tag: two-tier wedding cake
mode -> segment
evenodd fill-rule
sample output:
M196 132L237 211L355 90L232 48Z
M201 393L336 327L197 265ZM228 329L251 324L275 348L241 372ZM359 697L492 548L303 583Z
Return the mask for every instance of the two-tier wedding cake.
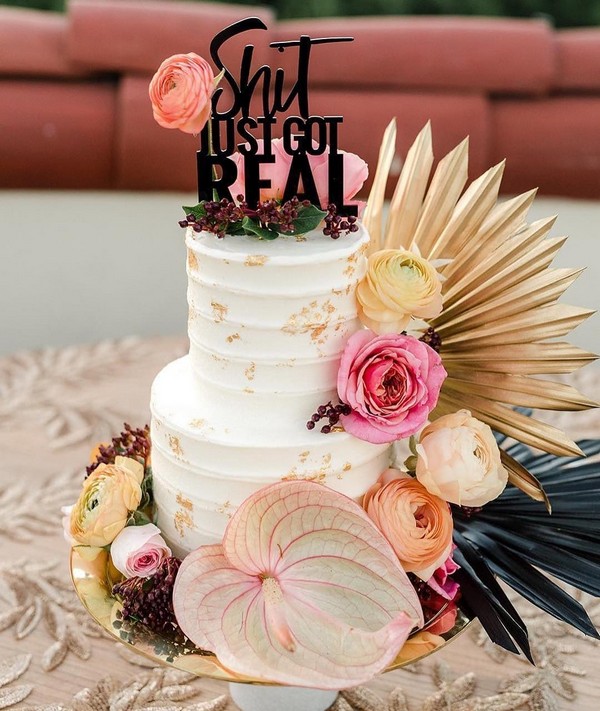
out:
M205 543L220 541L226 525L234 510L257 489L274 482L304 479L319 482L358 500L389 465L389 445L374 445L345 432L326 435L305 427L317 405L337 400L337 378L341 354L349 337L362 327L357 317L356 286L365 275L368 235L363 227L336 241L316 229L304 235L282 236L272 242L235 234L222 239L208 232L196 233L186 228L190 354L168 365L157 377L152 388L152 465L159 526L175 550L184 554Z

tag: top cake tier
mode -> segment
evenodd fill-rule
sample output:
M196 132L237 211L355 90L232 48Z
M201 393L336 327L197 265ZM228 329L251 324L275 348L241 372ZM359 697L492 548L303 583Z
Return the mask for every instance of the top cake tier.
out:
M247 399L249 418L265 408L282 408L305 420L317 405L334 394L340 355L348 339L360 326L357 316L355 290L366 269L365 253L369 239L367 231L363 227L335 241L316 230L301 236L282 236L272 241L258 240L250 236L228 235L221 239L210 233L187 233L187 254L190 354L191 363L204 392L220 407L239 402L240 392L255 396Z

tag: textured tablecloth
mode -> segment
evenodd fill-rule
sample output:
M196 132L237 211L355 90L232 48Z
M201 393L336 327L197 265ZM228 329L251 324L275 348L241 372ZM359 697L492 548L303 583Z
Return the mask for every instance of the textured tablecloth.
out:
M76 500L91 446L119 431L124 420L138 426L148 422L149 389L153 377L164 364L186 351L186 342L182 339L129 340L23 354L0 360L0 685L0 708L128 711L132 709L234 709L225 684L208 679L195 679L175 670L149 667L146 661L103 635L83 610L70 585L67 566L68 550L60 526L59 506ZM518 606L529 626L538 663L537 668L492 646L475 626L447 647L410 668L386 674L364 688L348 694L337 703L337 710L360 709L366 711L497 711L521 708L542 711L569 709L597 711L600 698L600 652L596 644L520 601ZM576 438L600 436L600 411L550 416ZM600 369L586 369L575 380L589 396L599 398ZM584 596L580 597L596 623L600 626L600 601Z

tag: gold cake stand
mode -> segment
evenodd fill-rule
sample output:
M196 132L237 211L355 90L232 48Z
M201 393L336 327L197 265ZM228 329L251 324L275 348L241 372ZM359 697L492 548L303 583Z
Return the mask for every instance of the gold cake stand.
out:
M140 625L132 625L120 618L121 605L111 593L112 584L120 579L117 572L111 569L108 552L103 551L92 561L84 559L76 548L72 548L70 562L71 577L78 596L89 613L106 632L138 653L158 663L162 663L193 674L239 684L266 684L262 680L241 676L224 667L213 653L201 650L187 642L183 643L167 636L152 632ZM390 671L405 666L425 657L443 647L463 632L473 620L458 608L455 624L452 629L440 636L431 632L444 609L422 629L412 634L395 660L386 670Z

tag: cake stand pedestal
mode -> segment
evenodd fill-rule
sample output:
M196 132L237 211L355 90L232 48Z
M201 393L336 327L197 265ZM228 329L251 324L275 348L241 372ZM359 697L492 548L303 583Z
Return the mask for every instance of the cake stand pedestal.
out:
M299 687L279 686L261 686L253 684L242 684L229 682L229 691L231 698L242 711L326 711L335 701L338 695L338 691L323 690Z

